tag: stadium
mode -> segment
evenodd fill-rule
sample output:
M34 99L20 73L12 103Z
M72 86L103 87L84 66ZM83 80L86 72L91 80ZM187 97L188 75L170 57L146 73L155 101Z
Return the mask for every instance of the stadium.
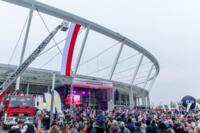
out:
M61 48L63 48L66 41L66 33L62 33L62 35L56 36L52 39L50 46L45 48L40 55L47 55L43 58L40 56L36 58L36 64L38 59L44 64L40 67L31 65L19 75L16 78L20 76L20 84L16 85L18 80L13 81L10 88L13 92L17 86L18 86L21 91L28 94L41 94L45 92L51 92L53 79L52 78L55 74L55 88L59 93L61 97L61 101L70 104L70 103L66 101L66 97L72 94L79 96L79 103L83 106L95 108L98 106L104 107L107 109L112 109L115 107L129 107L131 108L139 106L148 107L150 106L150 101L149 94L158 75L160 70L159 64L156 58L147 50L135 42L119 33L118 33L91 21L52 6L32 0L2 0L19 8L23 8L28 16L25 22L26 27L23 30L25 31L24 35L23 46L21 50L20 65L16 63L0 64L0 82L4 83L9 76L18 68L23 64L24 56L24 50L31 54L30 50L26 48L26 44L29 45L27 41L31 37L31 27L34 27L37 31L41 29L34 25L34 17L39 16L44 24L44 26L49 33L37 37L43 39L52 31L48 30L51 29L64 20L81 26L77 39L74 52L72 59L72 66L70 69L70 77L66 77L62 75L59 69L61 66L61 57L63 57L63 53ZM50 66L52 60L57 57L57 69L48 69L48 65ZM49 26L46 22L51 19L56 22ZM61 40L62 36L65 40ZM62 41L54 41L59 39Z

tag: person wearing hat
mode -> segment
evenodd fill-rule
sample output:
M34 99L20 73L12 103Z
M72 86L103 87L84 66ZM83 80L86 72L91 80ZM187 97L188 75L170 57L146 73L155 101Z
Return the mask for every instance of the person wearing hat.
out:
M167 125L164 121L160 121L159 124L158 133L167 133Z

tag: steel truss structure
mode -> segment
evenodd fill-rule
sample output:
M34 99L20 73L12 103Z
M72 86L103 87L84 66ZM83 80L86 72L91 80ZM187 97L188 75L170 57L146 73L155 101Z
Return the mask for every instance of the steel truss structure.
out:
M29 30L31 23L31 19L34 11L37 10L37 11L57 18L65 20L65 19L74 23L77 23L81 25L87 29L83 40L81 48L79 53L74 72L74 77L81 77L88 78L88 76L86 75L80 75L77 73L78 67L79 69L80 61L82 56L89 32L92 31L102 34L117 41L121 43L116 57L114 61L113 65L109 74L109 79L104 79L112 81L113 75L117 65L119 61L119 58L123 49L125 45L139 52L141 55L140 59L137 65L133 75L132 78L130 85L130 91L129 96L130 100L130 107L132 107L137 104L133 104L139 102L138 99L134 99L133 94L135 83L136 78L144 57L148 58L152 63L151 69L149 70L148 74L143 83L144 84L143 89L150 90L151 90L152 87L159 73L160 69L159 63L158 62L156 58L148 51L147 50L128 38L120 34L102 26L83 18L72 14L70 13L48 5L34 0L1 0L3 1L23 7L30 9L29 18L29 20L24 41L24 43L21 62L23 59L24 53L28 36ZM145 98L141 98L143 102L146 98L147 104L149 104L149 95L147 94ZM155 69L155 72L152 77L152 73L153 69ZM147 87L149 88L146 87L148 82L151 84Z

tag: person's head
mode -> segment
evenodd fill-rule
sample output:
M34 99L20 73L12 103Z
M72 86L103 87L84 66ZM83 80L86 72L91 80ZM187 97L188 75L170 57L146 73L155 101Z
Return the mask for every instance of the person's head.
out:
M112 124L110 120L106 123L110 126Z
M147 121L146 119L146 125L150 125L151 123L152 122L148 119Z
M120 128L124 128L125 127L125 123L124 122L120 122Z
M156 120L152 120L152 124L156 124Z
M113 120L111 126L112 127L118 127L118 122L115 120Z
M78 129L79 128L79 124L77 122L74 124L74 128Z
M51 127L50 132L51 133L61 133L61 132L57 125L55 125Z
M166 129L166 127L164 123L162 122L159 123L159 128L162 129Z
M128 123L131 123L132 122L131 118L128 118Z
M140 128L141 126L141 122L136 122L135 125L136 127Z
M62 129L62 133L71 133L68 127L65 125Z
M168 128L167 131L167 133L175 133L175 132L172 128Z
M84 125L81 121L79 124L79 129L81 132L84 128Z
M25 121L19 120L18 120L17 124L19 128L23 128L24 122Z
M194 132L195 133L200 133L200 127L195 127Z

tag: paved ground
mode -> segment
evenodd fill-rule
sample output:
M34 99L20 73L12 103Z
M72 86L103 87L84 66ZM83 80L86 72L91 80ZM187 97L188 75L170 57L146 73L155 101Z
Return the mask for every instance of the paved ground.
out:
M7 131L0 129L0 133L7 133L9 131Z
M8 133L8 131L2 130L2 126L0 124L0 133Z

